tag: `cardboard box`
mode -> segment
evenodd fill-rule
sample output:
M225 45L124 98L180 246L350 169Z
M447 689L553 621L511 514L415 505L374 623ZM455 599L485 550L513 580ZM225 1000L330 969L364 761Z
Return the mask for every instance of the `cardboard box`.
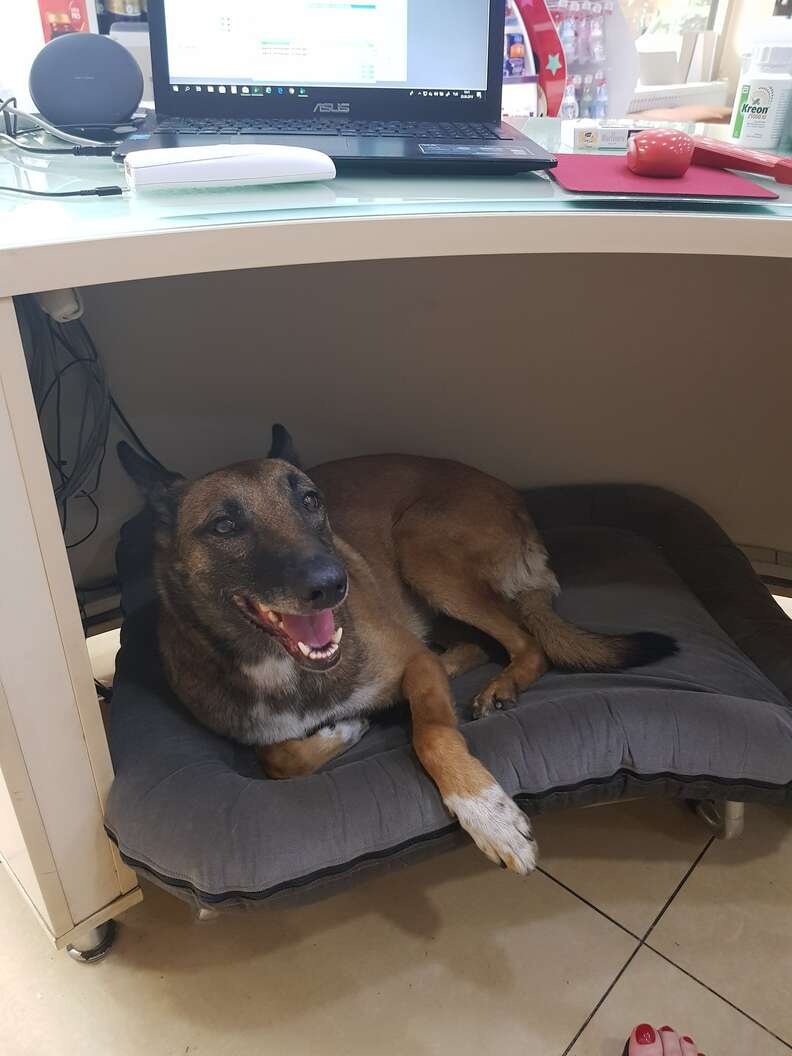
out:
M578 122L564 124L562 131L562 143L575 151L586 150L626 150L629 135L633 130L629 124L617 124Z

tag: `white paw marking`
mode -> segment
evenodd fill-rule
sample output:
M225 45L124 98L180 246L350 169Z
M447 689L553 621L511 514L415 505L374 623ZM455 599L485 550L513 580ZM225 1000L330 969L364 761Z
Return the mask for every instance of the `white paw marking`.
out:
M449 795L445 801L446 806L486 856L497 864L503 863L511 870L524 876L535 868L537 860L537 847L533 837L530 822L513 800L496 783L476 796L468 797Z
M324 727L317 731L320 737L340 738L341 742L349 746L358 742L368 730L370 724L368 719L363 719L344 720L333 725Z

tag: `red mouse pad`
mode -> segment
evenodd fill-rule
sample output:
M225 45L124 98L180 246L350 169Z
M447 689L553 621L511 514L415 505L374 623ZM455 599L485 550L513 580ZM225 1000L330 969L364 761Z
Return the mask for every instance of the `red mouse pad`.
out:
M692 165L681 178L656 178L636 175L627 168L626 155L611 156L575 154L559 154L557 167L548 171L563 189L573 192L601 194L644 195L668 197L720 197L750 199L778 199L778 194L745 178L726 171Z

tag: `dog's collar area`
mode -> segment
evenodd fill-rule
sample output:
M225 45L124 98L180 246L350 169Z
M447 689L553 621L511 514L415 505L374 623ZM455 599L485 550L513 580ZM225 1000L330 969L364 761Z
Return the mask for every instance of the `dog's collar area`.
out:
M245 618L257 628L276 640L293 658L301 666L312 671L327 671L340 660L340 644L344 629L340 626L336 627L333 610L328 609L295 615L281 613L248 596L238 594L233 596L233 600Z

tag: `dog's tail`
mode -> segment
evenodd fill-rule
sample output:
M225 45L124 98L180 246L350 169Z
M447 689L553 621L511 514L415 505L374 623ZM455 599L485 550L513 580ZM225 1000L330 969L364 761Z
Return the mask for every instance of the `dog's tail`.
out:
M676 654L679 649L674 639L664 634L646 631L623 635L605 635L582 629L564 620L553 608L554 591L547 589L520 591L515 598L525 627L538 641L551 663L558 668L573 671L616 671L626 668L643 666Z

